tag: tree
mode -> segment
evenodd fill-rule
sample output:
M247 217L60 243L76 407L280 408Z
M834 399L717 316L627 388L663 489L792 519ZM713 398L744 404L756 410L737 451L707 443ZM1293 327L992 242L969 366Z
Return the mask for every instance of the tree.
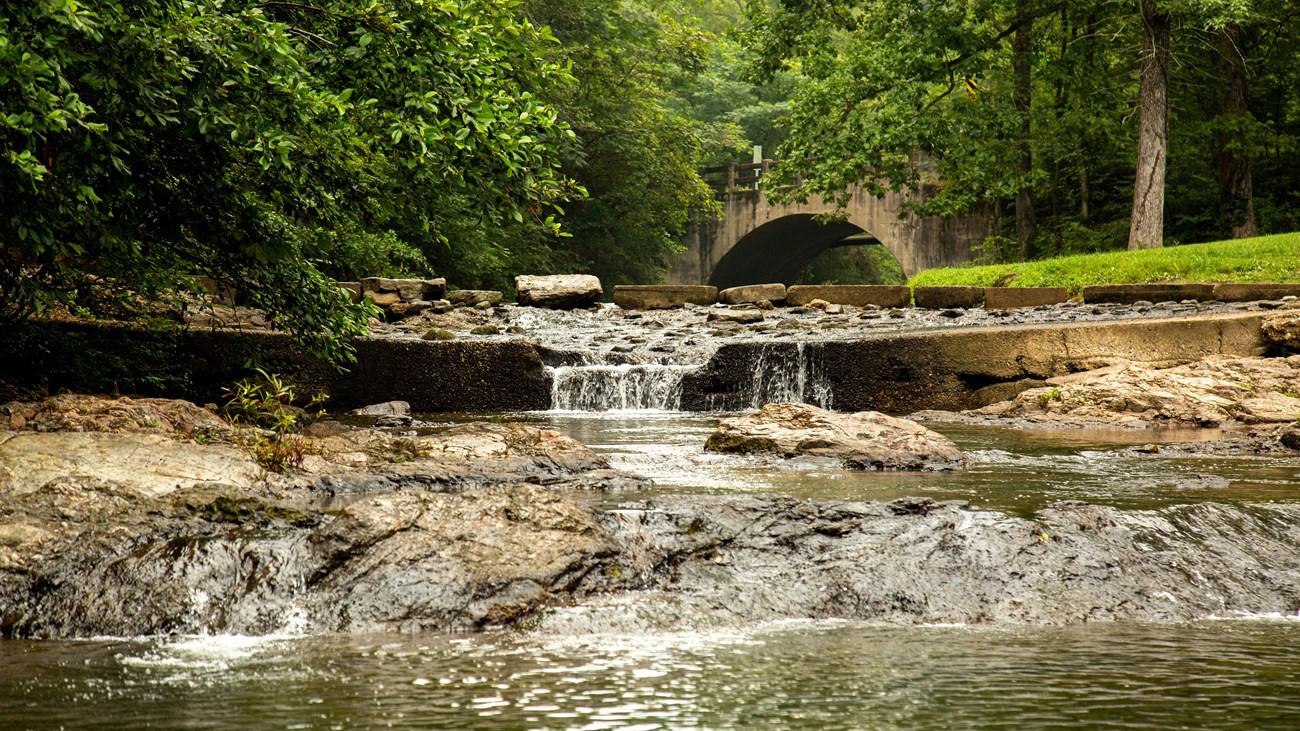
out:
M347 357L347 336L364 331L366 310L352 305L324 274L342 247L393 245L393 232L422 232L427 241L447 241L450 231L498 226L505 219L553 230L547 207L573 189L558 169L560 149L570 134L537 93L570 79L562 66L536 53L551 37L520 18L513 3L489 0L321 0L307 3L252 0L65 1L0 0L0 322L12 322L84 293L88 280L151 297L185 285L199 272L235 284L293 334L329 357Z

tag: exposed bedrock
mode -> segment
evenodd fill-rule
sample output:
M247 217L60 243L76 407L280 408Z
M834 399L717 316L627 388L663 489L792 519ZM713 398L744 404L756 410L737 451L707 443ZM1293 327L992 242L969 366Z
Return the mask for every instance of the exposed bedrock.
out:
M1123 364L1049 380L1047 386L1023 391L1010 400L959 414L932 411L915 413L913 417L930 421L1015 422L1059 426L1113 425L1118 426L1150 426L1155 425L1212 427L1231 422L1247 424L1287 423L1300 419L1300 356L1272 358L1245 358L1215 356L1171 368L1155 368L1139 364Z
M1300 605L1300 506L1200 504L1140 512L1072 503L1051 507L1033 520L920 499L880 503L818 503L778 497L678 496L602 510L579 495L525 484L443 493L408 490L367 497L331 513L221 487L204 487L148 498L107 485L68 479L4 501L0 543L0 635L58 637L201 631L267 633L292 625L314 631L459 631L520 624L570 632L731 624L787 618L846 618L901 623L1062 623L1107 620L1178 620L1237 612L1293 614Z

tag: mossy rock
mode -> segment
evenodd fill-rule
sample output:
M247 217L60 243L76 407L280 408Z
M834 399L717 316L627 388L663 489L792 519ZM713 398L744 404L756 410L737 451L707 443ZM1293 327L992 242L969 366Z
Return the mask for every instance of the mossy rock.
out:
M763 437L750 437L735 435L727 435L715 434L710 436L704 448L708 451L749 454L754 453L778 453L782 451L774 439Z
M499 335L502 331L495 325L488 324L475 327L469 331L474 335Z
M434 329L425 333L421 338L425 340L447 341L456 339L456 335L450 331L439 329Z

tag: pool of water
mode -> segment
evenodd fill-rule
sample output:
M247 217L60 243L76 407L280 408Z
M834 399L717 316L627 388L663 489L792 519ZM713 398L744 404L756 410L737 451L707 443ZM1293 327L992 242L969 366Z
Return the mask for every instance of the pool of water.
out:
M1133 456L1116 453L1125 446L1219 439L1225 434L1217 430L1068 429L1055 430L939 425L933 427L955 441L971 459L969 468L945 472L868 472L842 469L832 461L762 459L706 453L702 447L722 416L665 412L547 413L522 416L567 434L608 455L614 466L654 478L656 493L733 492L779 494L822 500L888 500L908 496L969 500L975 506L1028 515L1055 501L1070 499L1129 508L1143 508L1205 500L1242 501L1300 500L1300 458ZM609 495L612 502L645 498L645 493Z
M0 729L241 729L245 728L568 729L1292 729L1300 727L1300 618L1294 617L1219 618L1187 624L1114 623L1063 627L896 627L844 622L794 622L699 632L569 636L509 632L474 635L115 638L70 642L0 641ZM677 413L533 413L509 417L561 430L605 453L615 466L654 478L654 489L601 496L614 504L656 493L761 493L836 500L886 500L908 495L968 500L979 506L1028 515L1057 500L1078 499L1136 509L1203 500L1300 500L1300 458L1185 458L1119 455L1124 446L1222 437L1206 431L1071 430L1058 432L940 425L972 458L968 469L939 473L853 472L829 462L765 460L704 453L702 446L721 416ZM435 426L463 418L429 417Z
M0 725L5 728L332 729L899 729L1292 729L1300 722L1300 622L1275 618L1172 625L1120 624L1052 628L882 627L849 623L787 623L736 631L571 638L519 635L284 638L199 637L165 641L137 640L0 644Z

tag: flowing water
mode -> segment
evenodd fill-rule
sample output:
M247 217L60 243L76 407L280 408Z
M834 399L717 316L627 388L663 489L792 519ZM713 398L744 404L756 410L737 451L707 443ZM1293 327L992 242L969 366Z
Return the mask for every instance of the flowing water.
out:
M1300 617L1227 617L1186 624L1099 624L1065 627L900 627L841 622L793 622L700 632L567 636L508 632L475 635L110 638L72 642L0 641L0 729L246 728L571 729L1103 729L1291 729L1300 727ZM517 414L514 418L560 429L606 453L616 466L654 477L657 492L748 492L825 499L885 500L904 495L965 499L981 506L1028 514L1059 499L1080 499L1137 508L1200 500L1292 500L1300 498L1300 460L1273 458L1178 459L1117 453L1125 445L1218 437L1203 431L1074 430L1059 432L939 426L973 456L970 469L946 473L853 472L819 461L765 461L704 453L701 446L720 415L608 411ZM637 492L607 495L610 502L647 497Z

